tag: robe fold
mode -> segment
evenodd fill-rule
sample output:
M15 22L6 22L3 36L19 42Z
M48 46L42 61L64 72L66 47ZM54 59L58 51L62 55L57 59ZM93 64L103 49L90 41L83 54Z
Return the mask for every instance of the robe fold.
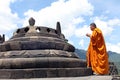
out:
M90 42L87 52L86 56L87 58L87 67L92 67L92 69L95 73L100 74L102 75L110 73L109 72L109 68L108 55L106 50L106 46L105 43L104 38L100 29L96 28L93 30L91 37L90 35Z

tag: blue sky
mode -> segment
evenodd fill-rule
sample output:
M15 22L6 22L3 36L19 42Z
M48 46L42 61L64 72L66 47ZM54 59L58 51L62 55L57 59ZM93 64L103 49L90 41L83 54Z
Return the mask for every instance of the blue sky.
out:
M69 43L73 44L76 48L83 49L85 49L86 50L89 44L89 38L88 38L84 35L87 33L91 33L90 28L89 30L89 25L91 22L95 22L98 28L100 28L103 32L107 48L107 50L109 50L120 53L120 37L119 39L120 31L120 7L120 0L4 0L0 0L0 6L1 4L0 11L0 26L1 24L0 34L5 34L6 36L6 40L8 40L12 35L14 31L18 28L24 27L28 25L28 20L30 17L34 17L36 21L36 23L35 25L51 27L51 28L55 28L56 22L59 21L61 22L62 29L62 33L64 33L66 37L69 41Z

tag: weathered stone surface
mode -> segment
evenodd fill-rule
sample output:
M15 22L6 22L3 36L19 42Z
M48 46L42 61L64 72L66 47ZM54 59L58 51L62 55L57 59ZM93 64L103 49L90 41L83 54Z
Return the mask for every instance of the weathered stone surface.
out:
M86 65L85 61L79 60L80 59L70 58L71 59L67 58L61 57L63 58L55 57L40 57L42 58L36 57L38 58L14 58L0 59L0 63L1 61L0 65L0 69L12 69L10 68L14 69L18 69L33 68L66 68L81 67L86 67Z
M26 48L29 50L33 49L31 48L36 49L53 49L64 50L68 51L72 52L70 51L74 52L75 48L71 45L67 43L63 40L58 38L46 37L35 36L27 37L22 36L24 37L13 38L10 40L6 42L2 45L0 47L1 47L0 50L3 51L18 50L26 50ZM10 48L8 48L9 47L10 45ZM31 46L32 45L34 46ZM7 46L7 49L6 48Z
M92 72L90 68L41 68L43 69L39 68L36 68L32 69L0 69L0 78L5 79L13 79L28 78L41 78L50 77L48 78L53 77L72 77L85 76L90 75ZM87 74L83 73L83 70L86 71L90 72L88 73L90 74ZM62 73L64 74L61 74Z
M107 75L103 76L101 75L99 75L95 76L97 75L91 75L93 76L89 76L75 77L63 77L55 78L57 77L53 78L36 78L22 79L11 79L14 80L119 80L120 78L120 76L116 77L111 76ZM0 79L1 80L12 80L10 79Z
M46 49L44 50L27 50L13 51L1 52L0 57L1 58L19 58L24 57L22 58L30 57L28 58L41 57L63 57L76 58L80 58L72 52L70 52L59 50L52 50Z
M116 65L112 62L108 63L110 64L109 69L109 75L118 75L118 71Z
M18 29L14 34L15 35L11 38L25 37L34 36L42 36L53 37L60 38L60 37L56 31L57 30L55 30L51 28L49 28L42 26L29 27L27 26L28 27Z

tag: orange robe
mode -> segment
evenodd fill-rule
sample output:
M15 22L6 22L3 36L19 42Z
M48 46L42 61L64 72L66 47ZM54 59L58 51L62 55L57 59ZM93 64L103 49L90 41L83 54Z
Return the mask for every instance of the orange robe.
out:
M105 41L104 40L101 30L97 28L95 28L92 33L91 37L90 38L90 43L88 49L86 57L87 55L87 67L92 67L92 69L95 73L103 75L104 74L108 74L109 70L108 55L106 49Z

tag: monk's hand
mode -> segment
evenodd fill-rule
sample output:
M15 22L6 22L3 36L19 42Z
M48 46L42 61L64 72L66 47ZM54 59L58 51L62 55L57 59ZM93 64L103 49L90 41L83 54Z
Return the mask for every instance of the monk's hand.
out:
M92 35L88 33L87 32L86 36L89 37Z

